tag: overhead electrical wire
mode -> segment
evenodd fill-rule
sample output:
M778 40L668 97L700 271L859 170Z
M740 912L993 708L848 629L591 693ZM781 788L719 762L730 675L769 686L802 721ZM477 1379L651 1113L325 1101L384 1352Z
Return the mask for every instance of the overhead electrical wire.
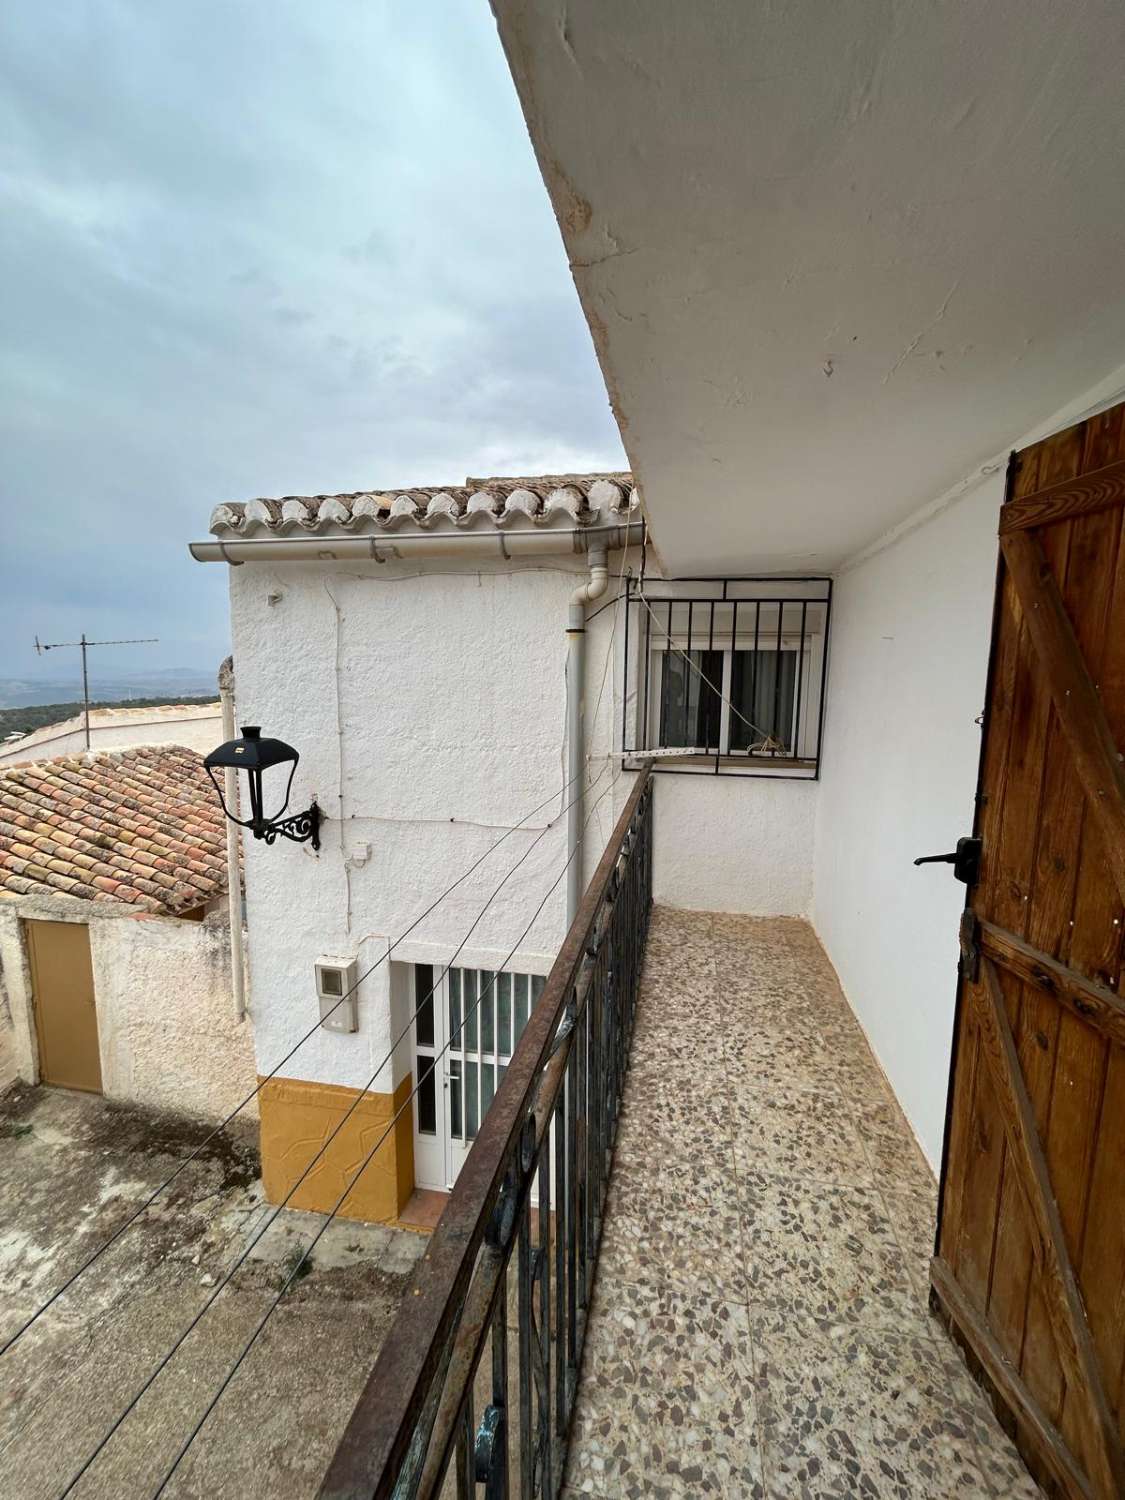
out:
M285 1197L250 1240L212 1292L203 1306L196 1314L183 1332L151 1373L113 1424L104 1435L98 1445L88 1457L80 1468L71 1479L66 1488L61 1494L60 1500L71 1492L75 1484L79 1482L92 1463L96 1460L98 1454L135 1407L152 1384L171 1360L182 1343L187 1339L220 1294L229 1283L236 1272L249 1256L254 1247L265 1234L276 1220L302 1184L314 1169L330 1146L332 1142L339 1134L364 1097L369 1093L372 1086L383 1070L388 1064L393 1056L395 1051L409 1033L410 1029L413 1024L420 1009L432 999L444 977L453 966L454 961L463 949L480 921L499 893L511 878L555 824L556 819L546 825L537 835L527 848L505 874L490 895L484 905L477 914L452 956L439 975L427 995L420 999L408 1018L405 1026L392 1043L389 1049L362 1090L358 1093L347 1110L338 1122L335 1127L322 1144L314 1156L307 1164L301 1174L289 1189ZM622 773L618 771L613 774L609 785L594 802L583 825L583 831L574 850L570 854L565 862L562 872L541 904L528 927L518 941L522 941L527 932L534 923L550 895L557 885L582 846L585 836L585 831L599 804L613 788ZM607 676L613 641L613 631L607 649L597 703L599 707ZM381 962L402 939L412 929L408 928L387 951L383 956L356 981L356 985ZM603 764L602 768L595 777L587 790L592 790L603 777L609 765L608 758ZM495 981L495 976L483 990L477 1002L477 1006L492 987ZM417 1089L417 1084L415 1090L410 1094L402 1107L396 1114L394 1120L398 1118L405 1106L411 1102ZM564 785L564 792L578 777L576 776ZM537 808L526 816L531 817L545 804L541 803ZM452 1043L452 1039L438 1056L442 1056ZM301 1044L300 1041L288 1056L292 1056ZM491 852L501 840L497 840L487 852ZM509 962L512 955L510 954L503 962ZM342 999L347 998L346 994L335 1005L342 1003ZM311 1036L317 1028L313 1028L308 1035ZM107 1241L103 1249L108 1247L111 1242ZM622 577L624 572L624 560L622 566ZM585 775L586 766L580 774ZM66 1288L60 1288L60 1293ZM548 801L553 800L553 795ZM439 901L444 898L438 897ZM474 1012L477 1007L473 1006ZM283 1058L282 1063L287 1060ZM352 990L357 986L353 985ZM567 810L563 807L562 811ZM423 920L419 917L418 921ZM487 854L481 858L487 857ZM301 1040L307 1040L307 1037ZM433 909L432 905L429 910ZM517 950L513 949L513 953ZM337 1007L333 1006L333 1010ZM385 1135L381 1139L385 1139Z
M0 1346L0 1357L7 1353L50 1307L115 1243L143 1216L156 1200L205 1150L309 1039L319 1031L324 1023L355 991L436 908L445 898L479 868L492 853L525 823L555 800L558 793L553 791L497 839L420 914L354 982L320 1018L258 1082L256 1086L178 1165L123 1222L105 1241L100 1244ZM564 808L539 831L529 850L556 824ZM562 786L563 795L578 777L574 776Z
M389 1061L394 1051L407 1034L418 1012L434 995L442 979L454 962L451 958L427 996L420 1000L408 1020L406 1026L396 1039L386 1055L381 1061L365 1087L356 1097L352 1104L289 1190L285 1197L262 1226L252 1237L227 1270L202 1306L134 1394L124 1409L114 1421L60 1493L58 1500L64 1500L81 1480L104 1448L134 1409L200 1322L250 1254L254 1247L269 1229L344 1126L347 1120L370 1089L372 1084ZM597 806L613 788L622 773L618 771L613 774L609 784L594 803L583 827L583 835L564 863L562 870L545 895L528 925L521 934L516 944L500 966L500 970L508 963L535 922L582 846L585 830ZM304 1262L326 1227L332 1220L358 1178L387 1137L390 1130L413 1099L419 1086L417 1082L413 1089L393 1116L386 1129L366 1157L345 1192L334 1207L328 1220L306 1250L300 1264ZM536 840L506 874L475 918L453 956L455 958L462 949L491 903L506 882L549 829L544 829ZM484 987L471 1011L466 1013L466 1017L477 1009L485 996L495 984L495 970L492 980ZM161 1491L195 1435L194 1432L160 1487ZM434 1058L435 1064L453 1044L452 1037ZM600 780L605 771L604 766L595 781ZM202 1421L206 1418L212 1408L210 1406ZM291 1278L284 1283L287 1290Z
M411 1104L420 1086L419 1081L399 1107L363 1160L301 1256L290 1270L285 1281L268 1307L179 1450L171 1466L165 1473L150 1500L158 1500L272 1316L292 1284L298 1279L312 1252L403 1113ZM593 805L583 825L582 833L555 880L547 891L529 922L500 966L463 1018L463 1023L478 1010L487 993L494 987L496 975L510 962L565 876L570 865L580 850L595 808L613 789L623 773L619 768ZM451 1037L434 1057L434 1064L449 1051L454 1041Z
M7 1353L51 1306L127 1232L186 1169L221 1133L307 1041L319 1031L324 1023L391 954L411 932L415 930L457 886L474 873L497 847L555 799L556 793L552 792L500 836L409 925L334 1003L331 1007L258 1082L254 1089L207 1135L118 1227L107 1239L100 1244L0 1346L0 1357ZM595 720L600 706L612 654L617 618L615 614L594 713ZM619 584L623 580L629 545L627 540L623 553ZM544 825L543 833L556 824L565 807ZM577 774L563 783L561 790L562 797L577 778Z

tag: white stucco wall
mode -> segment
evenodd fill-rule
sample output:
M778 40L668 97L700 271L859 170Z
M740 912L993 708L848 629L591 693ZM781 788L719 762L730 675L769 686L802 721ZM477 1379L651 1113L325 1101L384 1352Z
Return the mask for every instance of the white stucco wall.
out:
M561 882L527 937L519 938L543 896L563 870L566 819L558 820L529 854L532 842L562 807L566 605L585 568L578 557L545 560L534 566L464 566L448 558L425 570L407 564L248 566L230 570L237 718L291 742L301 753L291 806L299 810L315 795L326 816L319 856L308 845L244 843L251 982L249 995L259 1067L268 1071L318 1019L312 966L319 957L358 958L362 971L462 872L540 801L550 800L417 928L394 959L447 961L465 939L488 895L521 855L528 857L472 932L459 962L497 965L519 943L511 966L537 972L548 967L564 933L565 887ZM353 1035L317 1031L281 1069L284 1075L357 1087L368 1085L391 1044L390 965L384 961L359 987L359 1031ZM608 610L590 628L589 667L595 696L612 617ZM372 1086L387 1092L412 1066L406 1043ZM587 867L597 858L598 817L603 838L612 826L613 797L607 797L593 818ZM602 722L612 722L612 680L603 696ZM606 747L595 731L590 748L596 755ZM605 773L592 797L610 785Z
M233 1019L229 929L219 913L199 923L153 916L92 925L91 947L105 1095L204 1118L221 1118L238 1107L257 1085L250 1025ZM256 1099L243 1108L242 1118L257 1118Z
M912 867L914 857L953 849L957 837L972 831L981 736L976 720L984 706L997 554L996 530L1004 489L1002 462L998 457L951 501L945 497L835 580L823 763L816 831L813 921L850 1001L934 1169L940 1164L956 989L957 928L966 893L947 866ZM1119 370L1029 432L1013 435L1010 447L1018 449L1122 399L1124 370Z
M31 1083L39 1080L30 970L21 922L35 920L81 922L89 927L103 1089L107 1097L209 1119L225 1117L253 1091L257 1083L249 1021L236 1022L233 1016L229 932L222 911L200 922L137 914L119 905L47 896L0 902L0 1087L17 1075ZM256 1102L251 1100L242 1115L256 1117Z
M819 788L817 782L736 777L658 774L656 780L653 883L656 902L689 910L738 912L756 915L807 915L811 903L815 812Z
M221 741L221 715L218 703L213 705L171 706L165 708L93 710L91 714L90 747L94 752L142 745L163 744L182 745L205 754ZM0 767L22 764L28 761L85 752L84 720L79 716L43 728L7 745L0 745Z
M913 868L913 857L952 849L957 837L971 832L981 732L975 720L983 710L996 560L996 525L1004 478L996 474L926 525L837 580L816 845L813 920L844 989L933 1166L940 1162L955 992L958 920L965 893L946 866Z

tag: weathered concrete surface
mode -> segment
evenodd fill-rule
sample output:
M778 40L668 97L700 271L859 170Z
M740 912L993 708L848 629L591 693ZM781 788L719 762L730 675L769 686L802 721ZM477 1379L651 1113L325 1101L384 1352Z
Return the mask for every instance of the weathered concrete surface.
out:
M209 1146L143 1216L0 1360L0 1494L15 1500L54 1500L72 1477L271 1211L261 1200L251 1132ZM291 1288L164 1493L169 1496L281 1500L312 1495L427 1241L423 1235L343 1222L332 1225L314 1252L311 1272ZM207 1134L207 1127L113 1105L102 1098L17 1086L0 1099L0 1342L6 1337L112 1232ZM321 1216L285 1211L72 1493L78 1497L150 1497L302 1249L323 1222Z

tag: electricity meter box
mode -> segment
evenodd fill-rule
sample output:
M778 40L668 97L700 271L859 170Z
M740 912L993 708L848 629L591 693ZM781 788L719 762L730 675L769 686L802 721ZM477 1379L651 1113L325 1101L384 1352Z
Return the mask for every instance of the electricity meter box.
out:
M322 958L315 963L316 986L322 1027L327 1030L352 1034L358 1030L358 997L356 992L358 980L358 965L355 959Z

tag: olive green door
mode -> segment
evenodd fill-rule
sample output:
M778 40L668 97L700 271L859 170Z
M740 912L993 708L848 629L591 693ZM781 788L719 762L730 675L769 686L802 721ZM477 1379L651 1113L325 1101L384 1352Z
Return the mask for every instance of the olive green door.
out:
M85 924L49 921L28 921L26 927L30 961L41 1083L100 1093L102 1089L97 1020L88 928Z

